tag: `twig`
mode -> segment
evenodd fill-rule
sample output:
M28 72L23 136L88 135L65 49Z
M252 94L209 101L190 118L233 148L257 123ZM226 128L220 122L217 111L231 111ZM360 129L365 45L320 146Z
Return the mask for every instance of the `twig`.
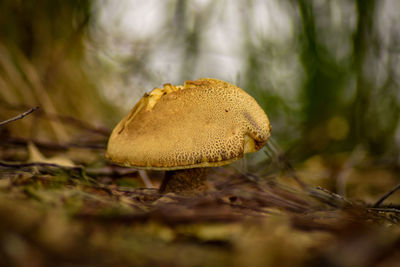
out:
M142 180L146 187L147 188L152 189L150 188L154 188L145 170L138 170L140 176Z
M267 148L269 148L274 156L275 156L279 164L281 165L282 169L286 170L291 178L293 178L299 185L302 189L307 189L308 187L306 183L305 183L299 178L295 169L286 157L285 155L276 142L273 138L270 138L269 142L267 144ZM268 155L269 155L268 151L264 150L267 154Z
M400 210L395 208L377 208L373 207L372 209L371 207L371 210L383 212L391 212L399 214L400 212Z
M50 113L46 113L40 110L33 115L43 119L52 120L58 122L60 122L72 125L80 129L84 129L90 132L100 134L108 137L111 133L110 129L103 126L94 126L87 122L71 116L66 115L62 115ZM29 107L25 105L18 105L20 106L13 105L0 101L0 108L10 110L14 110L18 111L23 110Z
M384 201L395 192L400 189L400 184L397 185L393 188L384 194L373 206L374 208L378 208L383 201Z
M315 189L310 187L309 192L310 196L311 196L331 206L338 208L338 207L351 206L353 205L351 201L348 200L342 196L338 194L331 192L328 190L319 186L318 185Z
M80 166L70 167L57 164L53 163L39 162L31 162L27 163L17 162L8 162L0 161L0 167L10 168L17 169L21 168L38 166L39 167L53 167L63 169L80 170L83 168Z
M17 120L21 119L35 111L39 109L38 105L37 107L31 108L28 110L14 117L4 121L0 122L0 126L10 123Z
M106 144L101 142L95 143L82 144L76 143L58 143L48 142L32 139L28 139L12 137L13 138L5 138L1 140L0 141L0 146L3 144L9 144L27 146L28 142L32 142L39 147L47 149L60 150L65 150L73 147L80 148L84 148L96 150L103 150L106 148Z

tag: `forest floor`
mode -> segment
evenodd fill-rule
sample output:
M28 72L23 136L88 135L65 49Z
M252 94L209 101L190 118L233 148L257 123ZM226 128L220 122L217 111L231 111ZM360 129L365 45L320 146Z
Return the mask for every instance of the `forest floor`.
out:
M0 260L6 266L303 266L397 266L400 261L400 210L398 205L377 202L385 193L396 185L398 170L367 158L354 162L354 155L314 156L294 168L282 158L278 169L259 166L260 172L243 173L233 166L213 168L208 175L210 190L202 196L185 197L172 194L160 195L156 189L162 178L162 172L148 172L149 177L155 188L146 188L142 178L137 170L116 166L106 161L104 157L107 132L99 138L90 137L80 143L61 144L13 137L3 130L0 140ZM389 198L394 203L400 203L400 197L396 193Z

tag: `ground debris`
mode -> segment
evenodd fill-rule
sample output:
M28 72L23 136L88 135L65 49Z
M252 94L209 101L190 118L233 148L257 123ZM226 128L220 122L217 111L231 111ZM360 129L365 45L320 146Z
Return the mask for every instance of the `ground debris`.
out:
M279 179L256 179L227 168L217 168L210 173L211 190L203 195L188 197L171 194L161 195L157 189L144 188L139 175L134 169L121 169L112 165L103 167L65 166L42 162L30 163L1 161L0 166L0 215L3 219L0 224L0 252L10 263L21 262L25 265L33 257L37 258L38 265L75 262L81 264L95 264L99 266L118 265L166 265L183 266L206 265L210 262L217 261L224 265L236 263L240 265L285 266L301 263L313 265L323 263L349 267L354 263L378 262L388 253L387 261L393 261L397 256L388 252L398 249L400 237L399 223L400 211L396 206L382 206L378 208L356 199L349 199L321 187L313 186L294 186L280 182ZM170 257L178 252L194 255L190 259L183 257ZM360 249L351 258L347 254L354 245ZM152 253L156 247L160 252Z

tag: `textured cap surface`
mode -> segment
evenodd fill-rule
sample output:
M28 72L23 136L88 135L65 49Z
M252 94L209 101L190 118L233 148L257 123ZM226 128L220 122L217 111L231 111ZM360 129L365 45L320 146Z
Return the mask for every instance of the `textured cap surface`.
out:
M142 98L129 113L114 129L109 139L107 150L107 157L118 164L128 166L150 169L170 170L201 167L221 166L232 162L242 157L244 153L255 152L265 145L270 135L270 124L266 115L255 99L241 89L229 83L214 79L205 78L194 81L186 81L184 86L164 85L164 89L157 88Z

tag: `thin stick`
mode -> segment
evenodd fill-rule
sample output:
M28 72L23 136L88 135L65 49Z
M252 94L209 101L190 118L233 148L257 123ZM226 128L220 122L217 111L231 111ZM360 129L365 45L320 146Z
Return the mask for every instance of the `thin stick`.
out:
M138 170L140 176L146 187L147 188L154 188L145 170Z
M111 133L110 129L103 126L95 126L83 120L70 116L66 115L62 115L50 113L46 113L42 110L40 110L34 114L34 115L43 119L54 120L60 122L64 124L70 124L80 129L84 129L91 132L106 136L108 137ZM26 105L11 105L0 100L0 109L20 111L30 107Z
M395 192L400 189L400 184L399 184L393 188L382 196L373 206L373 208L378 208L383 201L384 201Z
M267 143L267 147L271 150L272 154L276 157L275 159L282 167L284 169L288 172L289 176L295 180L300 186L301 188L306 189L307 189L307 185L299 178L295 169L285 156L285 155L276 142L273 138L270 138L269 142ZM268 150L263 150L266 151Z
M4 121L0 122L0 126L4 125L17 120L21 119L35 111L39 109L38 105L37 107L32 108L14 117Z
M30 162L26 163L16 162L8 162L0 161L0 167L10 168L17 169L36 166L41 167L53 167L63 169L74 169L78 170L83 168L79 166L72 167L64 166L57 164L53 163L39 162Z
M86 144L82 143L83 144L77 143L55 143L42 141L34 139L30 139L18 138L10 137L12 138L5 138L1 140L0 141L0 147L4 144L9 144L26 146L29 142L33 142L34 144L40 148L48 149L53 150L63 150L68 149L74 147L80 148L84 148L96 150L104 150L107 146L103 143L105 142L91 143Z

